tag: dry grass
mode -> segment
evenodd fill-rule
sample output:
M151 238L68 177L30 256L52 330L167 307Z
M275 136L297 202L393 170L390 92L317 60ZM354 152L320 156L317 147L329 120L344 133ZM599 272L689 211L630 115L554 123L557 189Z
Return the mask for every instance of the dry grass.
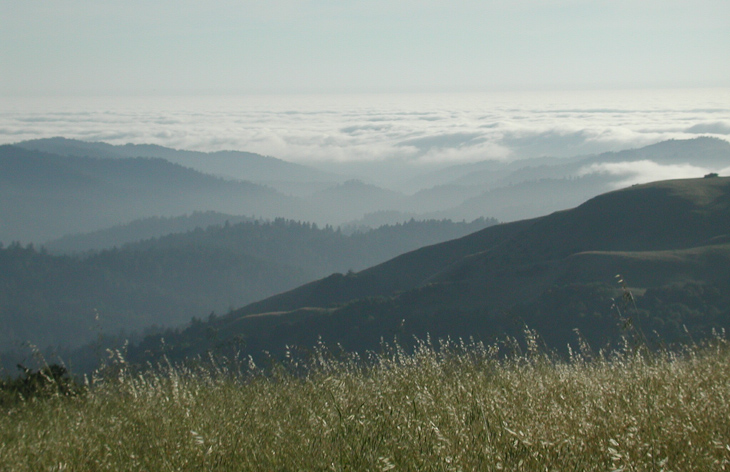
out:
M528 352L499 358L496 346L448 344L437 349L424 342L410 355L395 347L363 361L354 357L336 360L320 347L305 366L293 362L262 370L242 364L235 369L219 367L165 367L134 374L120 361L115 375L93 381L88 394L78 398L56 398L27 402L3 411L0 420L0 469L11 471L172 471L229 470L233 471L390 470L432 471L513 470L537 471L568 470L685 471L730 469L730 350L720 337L709 346L688 348L680 354L637 354L629 350L604 356L574 355L570 361L558 361L538 352L528 336Z

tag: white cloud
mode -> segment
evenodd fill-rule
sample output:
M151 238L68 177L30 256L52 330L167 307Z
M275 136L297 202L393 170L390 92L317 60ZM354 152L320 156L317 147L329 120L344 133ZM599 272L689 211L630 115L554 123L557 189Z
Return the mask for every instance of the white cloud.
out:
M730 123L726 122L718 121L712 122L705 122L696 124L690 127L685 130L687 133L700 134L730 135Z
M730 123L730 90L693 90L688 92L666 91L649 92L559 93L449 95L381 95L193 97L46 99L3 98L0 108L0 144L56 136L117 144L150 143L181 149L208 151L231 149L249 151L298 162L327 162L396 160L429 163L454 162L546 156L564 157L639 147L664 140L693 138L702 130L724 130L718 123Z
M578 173L581 175L598 174L608 174L620 178L614 185L615 188L621 188L636 184L646 183L655 181L677 179L702 177L708 173L708 169L687 164L675 165L662 165L649 160L644 160L640 161L607 163L598 163L587 166Z

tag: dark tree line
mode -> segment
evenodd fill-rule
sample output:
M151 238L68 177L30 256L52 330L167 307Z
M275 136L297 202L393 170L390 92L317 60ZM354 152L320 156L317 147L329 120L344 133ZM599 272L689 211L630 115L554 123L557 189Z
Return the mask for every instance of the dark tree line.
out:
M421 246L461 236L495 222L482 219L471 223L444 221L413 221L348 235L330 226L320 227L311 223L278 219L268 222L255 221L211 226L82 255L52 255L42 248L14 243L0 247L0 321L4 328L0 334L0 343L7 349L25 342L31 342L41 347L49 345L77 346L96 338L100 334L141 331L152 325L175 326L214 311L222 313L332 273L360 270Z

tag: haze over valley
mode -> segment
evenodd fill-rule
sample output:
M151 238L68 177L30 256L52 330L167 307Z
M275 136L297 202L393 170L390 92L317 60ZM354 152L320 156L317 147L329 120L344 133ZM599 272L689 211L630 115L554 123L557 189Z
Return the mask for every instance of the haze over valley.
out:
M144 9L137 4L73 2L34 7L21 3L0 5L0 314L6 351L28 342L43 348L77 348L97 338L130 338L157 353L156 335L200 348L176 351L182 356L215 346L196 337L224 326L251 350L276 351L293 325L304 336L328 333L332 340L363 348L405 319L403 333L494 337L509 331L502 311L537 322L556 343L566 340L536 313L546 310L595 334L607 327L603 299L620 292L610 272L637 267L631 277L667 336L679 336L678 323L706 331L727 322L724 272L707 261L723 258L725 178L730 172L730 67L724 57L730 45L727 2L704 0L691 5L617 2L381 2L223 2L215 7L165 0ZM693 295L678 308L679 285ZM453 324L457 312L472 321ZM352 339L353 327L369 332ZM655 206L632 213L648 200ZM700 223L695 235L684 227Z
M352 96L309 102L302 97L276 98L269 114L252 114L250 103L265 103L264 97L251 98L238 116L223 111L237 101L189 100L168 103L221 107L195 121L154 119L140 107L130 115L111 109L102 120L82 107L109 100L80 100L72 110L44 119L27 112L1 112L7 144L0 145L0 254L3 261L0 315L4 321L7 368L28 355L22 346L29 342L43 349L59 348L82 369L94 366L91 343L101 335L112 345L128 338L157 354L159 339L188 348L170 351L180 358L232 345L249 353L276 352L285 344L312 344L318 334L353 349L373 349L381 335L475 336L489 340L514 328L498 311L505 310L541 329L552 344L564 345L571 337L535 314L549 308L602 343L615 326L610 300L619 292L612 274L640 267L630 276L649 297L654 329L668 339L682 339L680 326L690 326L698 335L725 326L722 276L698 262L725 257L722 248L667 247L675 255L579 256L566 247L567 269L560 262L514 259L520 269L492 261L485 270L497 272L477 277L487 299L501 299L498 293L528 294L496 306L473 299L472 284L436 284L436 274L414 284L403 269L383 276L385 281L369 280L367 290L346 288L365 270L420 247L446 242L495 225L500 228L574 208L601 194L647 182L730 174L729 110L725 89L648 94L645 103L665 98L664 106L600 108L597 103L611 96L619 102L637 94L595 93L592 104L559 103L539 108L490 108L464 96L391 97L393 103ZM323 293L341 292L334 300L316 298L300 304L261 301L297 288L315 286L320 278ZM200 123L224 131L238 117L229 137L217 143L200 141L191 149L176 147L195 138ZM539 282L529 280L535 264L557 265ZM584 93L554 95L571 103L588 99ZM656 259L685 261L674 267L642 263ZM244 318L260 311L282 313L281 318ZM438 102L459 108L421 111ZM604 250L604 246L587 244L579 253ZM451 257L436 253L429 256L439 265ZM141 363L144 359L133 343L129 353ZM721 231L706 238L721 243L726 234ZM118 127L130 132L111 137L107 131ZM533 94L533 105L553 95ZM695 295L677 305L682 290ZM156 99L136 102L148 106L165 102ZM563 242L558 238L550 243L558 253ZM368 322L354 321L372 309ZM485 249L469 246L474 258ZM269 137L262 140L249 134L265 132ZM590 261L591 271L574 261ZM695 267L685 277L679 267ZM369 297L385 297L378 303L367 301ZM660 270L669 278L653 279ZM209 336L223 329L228 336ZM297 326L295 338L286 326ZM318 108L329 101L330 112ZM580 277L557 276L563 271ZM414 108L399 112L409 102Z
M217 332L221 323L236 322L241 327L224 329L223 346L233 337L247 353L275 352L285 344L310 344L320 335L354 349L373 349L385 330L370 331L373 319L390 334L494 336L513 329L498 312L507 309L542 328L546 337L559 344L568 338L534 313L543 304L577 303L597 318L570 321L588 334L611 331L610 294L617 290L611 272L628 271L636 283L655 298L652 317L657 321L677 308L666 297L675 297L678 290L700 291L695 301L684 301L688 310L668 326L652 327L668 339L681 337L680 326L689 325L704 331L721 326L726 305L722 267L728 228L723 228L726 175L730 166L730 142L707 136L684 140L670 140L636 149L582 156L534 158L504 162L491 160L452 166L420 176L434 186L407 194L331 172L246 152L190 152L156 146L118 145L54 137L0 146L3 235L7 243L2 249L3 344L19 349L26 341L43 348L77 349L101 334L143 342L146 352L157 352L158 331L173 345L195 346L188 350L174 350L176 356L194 355L215 347L209 338L197 338L203 318ZM718 222L694 236L672 236L674 230L698 225L670 199L649 200L637 192L629 201L589 205L593 197L647 178L635 171L685 173L693 179L669 192L680 196L685 187L695 205L712 204ZM472 283L439 282L437 268L456 275L476 270L452 268L460 258L489 260ZM223 178L202 171L227 163L251 180ZM591 237L562 234L569 226L605 236L601 243L591 243ZM517 255L499 248L522 236L531 240ZM521 234L541 221L562 221L561 213L569 219L525 237ZM274 188L284 182L299 183L296 195ZM88 367L88 347L69 355ZM277 318L252 318L253 326L245 316L275 311ZM281 327L293 324L300 337L293 338ZM409 320L408 329L398 331L393 323ZM661 237L683 242L661 245ZM419 260L401 269L398 261ZM699 315L699 305L716 314Z
M567 158L524 159L509 162L489 160L452 166L419 177L430 186L411 193L388 189L340 174L322 172L308 166L245 152L223 152L205 153L174 150L158 146L117 146L58 138L40 139L0 147L2 217L6 223L0 230L0 240L40 244L73 234L96 231L148 217L175 217L195 212L214 211L242 217L271 219L285 218L347 228L374 227L417 219L473 220L487 217L506 222L538 216L577 205L602 192L640 182L678 176L694 177L712 173L726 174L730 145L720 138L702 137L689 140L668 141L636 149ZM224 167L235 170L247 180L219 177L202 171ZM295 192L287 192L287 186L295 187Z

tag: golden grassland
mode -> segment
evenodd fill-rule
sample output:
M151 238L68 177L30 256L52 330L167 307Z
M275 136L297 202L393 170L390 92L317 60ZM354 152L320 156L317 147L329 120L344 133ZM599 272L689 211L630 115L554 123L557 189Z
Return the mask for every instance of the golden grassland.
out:
M427 340L408 353L394 345L360 359L357 355L335 355L320 346L304 362L291 359L262 369L250 362L160 367L137 372L126 365L120 355L111 369L89 381L85 395L29 399L0 408L0 470L21 471L699 471L730 470L730 345L721 336L701 346L691 346L674 352L651 353L626 347L610 353L593 353L586 347L564 360L537 350L537 342L529 331L525 349L519 349L516 344L486 346L480 343L444 342L435 347ZM504 356L505 345L513 345L515 353Z

